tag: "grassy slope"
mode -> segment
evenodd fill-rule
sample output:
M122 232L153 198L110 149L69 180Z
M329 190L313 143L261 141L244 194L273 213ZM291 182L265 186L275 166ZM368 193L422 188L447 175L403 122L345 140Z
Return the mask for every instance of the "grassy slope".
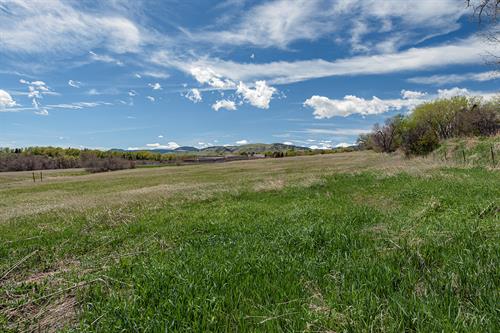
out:
M0 330L68 325L75 331L207 331L403 331L499 331L500 232L498 222L500 173L483 169L431 168L419 159L413 168L394 157L356 153L339 156L252 162L217 166L165 168L101 175L58 177L37 188L44 196L61 198L60 191L70 193L79 187L79 196L90 196L109 187L116 192L158 187L167 178L177 178L179 184L212 184L195 196L179 191L166 198L161 190L146 200L132 200L119 206L112 201L79 209L70 206L33 215L19 214L0 223L0 272L6 272L25 257L31 255L0 282ZM18 179L4 183L3 196L13 195L17 200L25 197L25 191L34 191L34 185ZM372 170L354 174L338 173L353 170L368 162ZM403 167L407 172L397 173Z
M500 136L496 136L494 137L472 138L456 138L447 140L442 143L438 149L431 154L434 158L447 163L458 164L470 166L480 166L497 167L500 163ZM493 156L492 158L491 150L493 150Z

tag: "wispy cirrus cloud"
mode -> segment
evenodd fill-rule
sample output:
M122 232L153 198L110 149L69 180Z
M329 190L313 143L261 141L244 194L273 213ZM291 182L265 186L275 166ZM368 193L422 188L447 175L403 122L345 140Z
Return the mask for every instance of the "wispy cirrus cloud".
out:
M76 88L80 88L82 84L81 82L74 80L69 80L68 83L69 86Z
M437 75L427 76L413 77L408 79L407 81L413 83L433 85L438 85L436 86L451 84L455 84L470 81L483 82L493 80L500 78L500 71L485 71L487 72L471 73L453 74Z
M50 1L50 5L28 0L16 0L2 3L2 11L0 11L0 45L4 51L34 54L58 54L77 53L94 48L104 48L116 53L137 52L140 48L145 39L144 32L132 21L125 17L110 13L95 14L74 6L69 2L57 0Z
M214 58L191 60L172 59L168 54L161 52L155 53L151 59L156 64L179 69L194 76L201 83L207 83L212 86L223 87L239 81L247 82L266 79L272 84L287 84L319 78L335 76L346 76L380 74L386 74L409 71L427 70L454 65L475 64L481 62L485 46L480 38L473 36L450 43L445 43L440 45L408 49L403 51L385 54L357 56L330 61L319 59L291 61L277 61L265 63L242 63ZM493 52L500 47L490 46Z
M447 33L461 27L457 20L465 14L465 7L453 0L442 0L438 2L430 0L424 0L416 2L367 0L363 1L351 0L298 0L294 1L274 0L251 6L238 6L239 10L230 17L225 17L212 28L189 31L184 30L191 41L213 44L248 45L266 48L270 47L287 48L296 41L305 40L312 41L329 36L347 40L354 49L361 52L387 50L396 50L410 40L423 40L432 35ZM405 29L405 34L400 34L402 24ZM380 38L374 38L374 34L380 34ZM345 30L350 36L345 36Z
M47 110L48 109L67 109L78 110L88 108L94 108L100 106L110 106L114 103L99 101L96 102L76 102L70 103L54 104L50 104L46 105Z

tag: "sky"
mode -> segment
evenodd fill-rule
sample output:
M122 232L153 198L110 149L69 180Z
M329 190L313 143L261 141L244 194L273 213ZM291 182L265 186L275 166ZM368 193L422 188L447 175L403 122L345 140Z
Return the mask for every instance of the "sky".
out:
M0 147L46 146L137 149L174 148L181 146L241 145L247 143L283 143L316 148L327 148L354 144L359 134L368 132L373 125L399 113L407 113L425 101L459 95L476 95L488 99L500 91L500 75L487 61L488 54L500 54L499 47L485 42L477 23L471 20L471 12L461 0L426 0L414 1L392 0L274 0L270 1L138 0L0 0Z

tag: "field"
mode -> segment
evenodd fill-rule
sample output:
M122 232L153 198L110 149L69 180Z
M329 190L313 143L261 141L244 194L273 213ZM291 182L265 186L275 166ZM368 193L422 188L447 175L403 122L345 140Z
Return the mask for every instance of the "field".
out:
M284 332L437 331L500 332L500 174L497 168L445 163L438 159L417 158L409 160L397 155L356 152L304 157L128 170L98 174L87 174L82 170L44 171L44 181L33 182L31 172L0 173L0 331L131 332Z

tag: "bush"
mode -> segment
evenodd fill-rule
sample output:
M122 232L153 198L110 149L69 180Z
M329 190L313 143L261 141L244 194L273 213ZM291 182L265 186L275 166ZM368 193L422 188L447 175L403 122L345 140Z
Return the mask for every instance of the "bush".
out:
M440 141L455 137L468 136L493 136L500 132L500 97L486 104L477 98L455 97L450 99L442 99L422 104L414 109L412 113L406 116L401 115L388 119L383 127L376 124L370 134L362 135L358 138L359 147L363 149L372 149L379 152L392 152L400 148L408 155L424 155L429 153L439 146Z
M135 162L133 161L118 157L111 156L106 158L100 158L95 155L91 153L86 153L81 155L81 164L86 170L86 171L94 173L135 168Z

